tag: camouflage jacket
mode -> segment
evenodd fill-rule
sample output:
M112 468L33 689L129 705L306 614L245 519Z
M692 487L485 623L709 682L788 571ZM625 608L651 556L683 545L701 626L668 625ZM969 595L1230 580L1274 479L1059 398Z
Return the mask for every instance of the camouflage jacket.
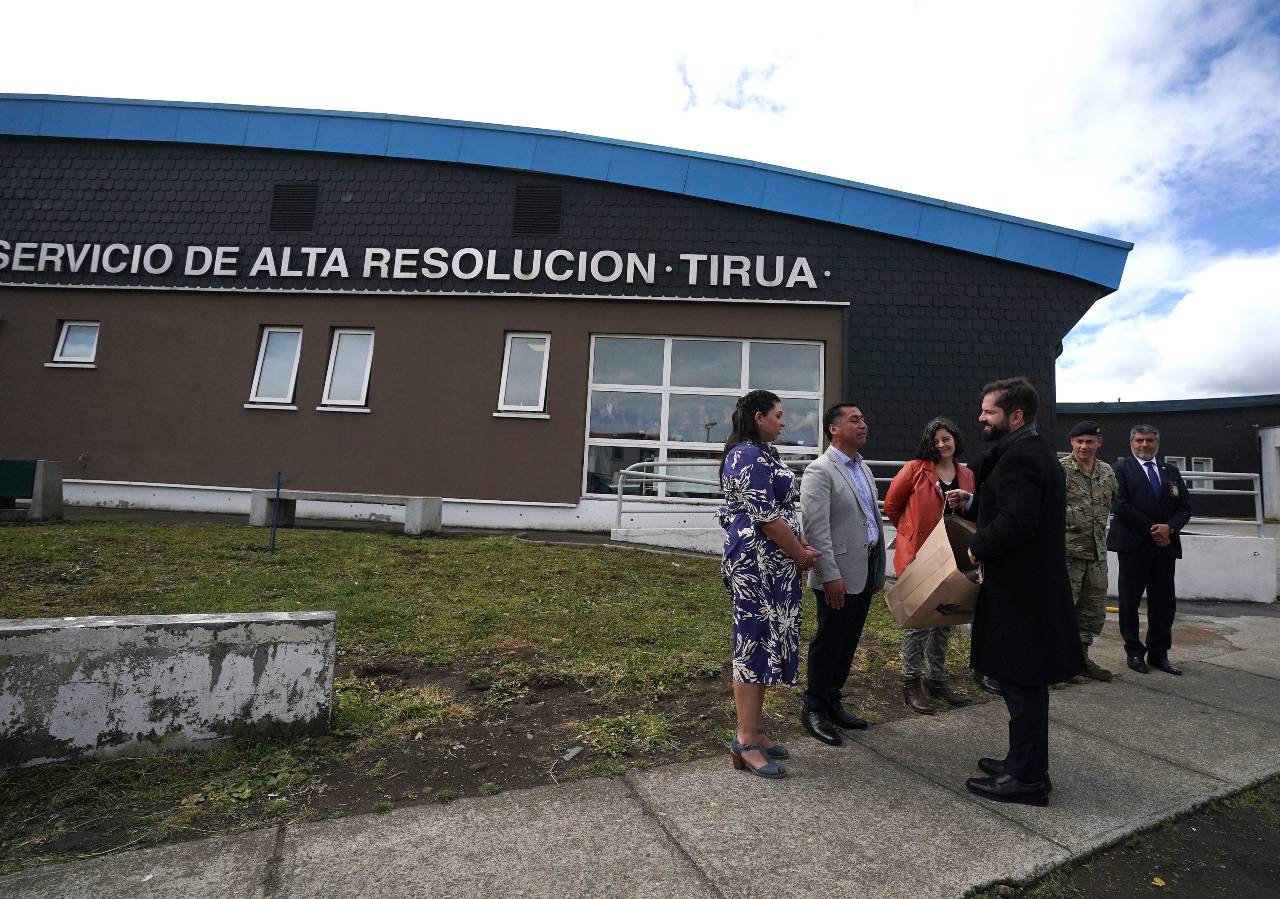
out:
M1113 468L1106 462L1096 460L1092 475L1086 475L1072 456L1068 455L1060 460L1064 470L1066 485L1066 555L1070 558L1106 560L1106 537L1109 511L1118 487Z

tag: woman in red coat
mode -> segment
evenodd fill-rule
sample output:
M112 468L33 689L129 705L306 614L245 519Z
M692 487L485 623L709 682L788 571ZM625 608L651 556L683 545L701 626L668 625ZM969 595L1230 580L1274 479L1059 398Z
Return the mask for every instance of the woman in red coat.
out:
M958 428L947 418L935 418L926 426L916 458L906 464L894 478L885 496L884 512L898 533L894 544L894 561L896 573L901 576L933 529L950 510L944 500L945 491L961 488L971 494L976 487L972 470L955 460L963 448ZM951 691L947 683L946 650L951 628L945 627L902 630L902 670L905 703L921 715L935 713L929 697L941 699L953 705L965 705L968 701Z

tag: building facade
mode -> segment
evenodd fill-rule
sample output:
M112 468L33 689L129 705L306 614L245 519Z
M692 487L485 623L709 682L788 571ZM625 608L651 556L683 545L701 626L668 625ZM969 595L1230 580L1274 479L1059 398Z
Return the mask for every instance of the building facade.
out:
M388 116L3 94L0 101L0 379L0 457L60 459L76 501L238 511L246 489L275 483L302 489L444 496L448 524L607 528L619 469L640 461L686 463L670 472L712 479L736 397L758 386L779 392L788 416L781 449L797 459L820 452L821 410L838 400L859 402L872 424L871 457L906 459L927 419L941 413L971 422L982 383L1024 372L1042 389L1045 423L1053 423L1053 367L1062 337L1095 301L1117 287L1130 244L863 185L741 161L560 133ZM714 487L672 483L628 487L675 517L706 513L696 500Z
M1253 496L1225 495L1224 491L1252 490L1254 485L1248 480L1194 479L1194 472L1229 472L1261 474L1264 495L1269 487L1267 461L1274 467L1277 459L1264 456L1263 433L1280 425L1280 394L1183 400L1104 403L1061 403L1057 410L1057 434L1065 435L1075 422L1089 418L1101 423L1104 445L1099 457L1109 461L1129 453L1130 428L1139 424L1155 426L1160 432L1160 456L1184 472L1190 489L1213 491L1217 493L1193 493L1191 499L1194 515L1202 517L1254 517L1256 506ZM1064 436L1056 447L1061 453L1070 450ZM1273 506L1263 511L1274 517L1278 510Z

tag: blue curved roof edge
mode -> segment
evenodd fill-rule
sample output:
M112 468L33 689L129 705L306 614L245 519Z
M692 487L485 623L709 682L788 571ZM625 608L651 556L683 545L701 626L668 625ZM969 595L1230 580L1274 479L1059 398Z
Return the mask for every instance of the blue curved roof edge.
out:
M398 115L184 102L0 93L0 135L170 142L362 155L471 164L578 178L662 191L807 218L911 239L1076 277L1115 290L1119 285L1132 244L1125 241L869 185L746 160L566 132Z

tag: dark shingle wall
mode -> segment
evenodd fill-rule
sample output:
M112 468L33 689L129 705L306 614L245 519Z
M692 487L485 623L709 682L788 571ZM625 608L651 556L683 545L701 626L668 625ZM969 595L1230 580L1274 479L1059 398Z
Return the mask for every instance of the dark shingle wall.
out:
M1025 372L1043 392L1043 429L1052 431L1053 364L1058 341L1105 289L1078 280L924 244L786 216L603 183L534 177L504 170L436 163L200 146L9 138L0 140L0 240L172 245L180 258L187 244L242 246L241 272L247 272L257 247L343 246L353 278L184 278L179 260L170 274L145 279L148 286L430 291L568 293L848 301L845 394L863 405L875 428L868 455L899 459L913 450L920 427L934 414L954 415L976 445L977 391L986 380ZM503 259L514 248L658 253L656 285L568 281L490 282L452 279L366 282L358 276L363 249L370 246L497 249ZM664 270L681 252L808 257L819 288L689 287L682 269ZM559 236L512 236L512 206L516 184L558 183L564 186L563 228ZM316 229L310 234L273 234L267 228L273 184L285 181L316 181L320 186ZM143 283L137 275L28 274L3 271L0 282L126 286ZM672 306L670 332L679 334L679 306ZM741 307L724 306L726 320Z

